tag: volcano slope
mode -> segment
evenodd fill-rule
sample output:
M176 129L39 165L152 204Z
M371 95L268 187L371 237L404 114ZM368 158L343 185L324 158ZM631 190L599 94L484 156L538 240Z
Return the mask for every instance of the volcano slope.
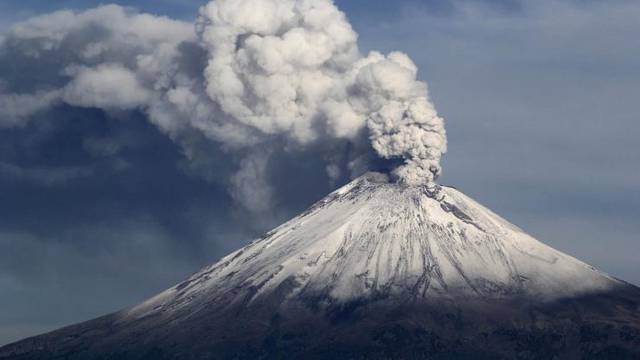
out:
M0 359L251 359L288 357L314 359L640 359L640 289L601 272L538 241L453 188L441 186L406 186L389 181L385 174L368 173L327 196L305 212L184 281L141 304L107 316L8 345L0 349Z

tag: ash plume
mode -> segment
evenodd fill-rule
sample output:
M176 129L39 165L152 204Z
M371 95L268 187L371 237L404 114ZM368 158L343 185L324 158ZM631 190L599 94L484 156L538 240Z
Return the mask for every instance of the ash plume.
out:
M21 69L0 73L0 127L22 126L39 114L59 105L101 109L107 112L137 111L183 147L187 159L200 155L193 148L193 134L199 134L218 146L237 167L232 173L219 172L214 175L231 187L230 192L244 206L264 212L275 193L267 179L273 155L299 152L322 159L328 178L354 177L384 162L398 181L413 185L433 182L441 172L440 158L446 151L446 137L443 122L430 102L426 84L417 79L418 69L408 56L400 52L362 54L358 48L357 35L342 12L329 0L216 0L202 7L196 24L140 13L113 4L81 12L62 11L34 18L16 25L0 38L0 64L20 64ZM16 78L15 73L30 74L28 80Z

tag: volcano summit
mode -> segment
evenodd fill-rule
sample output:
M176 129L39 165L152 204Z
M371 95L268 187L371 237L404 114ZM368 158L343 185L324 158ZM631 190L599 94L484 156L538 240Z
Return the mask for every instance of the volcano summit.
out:
M546 246L455 189L437 185L409 186L390 182L385 174L368 173L325 197L303 213L250 244L198 272L185 281L132 308L0 348L0 359L199 359L278 358L286 355L294 358L407 359L520 358L524 359L637 358L640 354L640 289L611 277L578 260Z

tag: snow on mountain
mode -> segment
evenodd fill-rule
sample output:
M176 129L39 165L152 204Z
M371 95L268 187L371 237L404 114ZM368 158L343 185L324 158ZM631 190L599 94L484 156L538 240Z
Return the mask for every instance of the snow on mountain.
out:
M606 291L622 283L591 267L542 243L453 188L436 185L410 187L389 182L384 174L369 173L332 193L303 213L243 248L225 257L215 264L205 268L177 286L126 312L125 318L138 318L157 313L199 306L225 296L225 302L249 304L287 284L291 289L286 299L312 298L333 304L371 298L442 299L453 301L524 297L542 302Z

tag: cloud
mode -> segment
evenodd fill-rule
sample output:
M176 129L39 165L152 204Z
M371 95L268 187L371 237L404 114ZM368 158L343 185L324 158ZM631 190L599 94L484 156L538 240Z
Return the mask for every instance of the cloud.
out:
M4 94L0 86L0 128L6 127L22 126L27 120L31 116L39 112L49 108L58 101L60 91L56 90L46 91L39 91L33 94Z
M240 164L240 169L231 177L232 191L232 196L241 204L248 209L260 213L265 213L274 207L273 200L273 190L267 182L268 178L266 172L269 158L267 153L259 153L243 159Z
M62 11L30 19L11 28L0 46L0 63L22 64L29 73L41 73L27 79L0 72L0 77L5 85L0 100L4 105L3 127L23 125L37 113L61 104L107 111L136 111L144 113L149 121L183 147L186 155L203 154L193 149L194 137L203 136L219 146L236 166L235 173L216 172L220 180L232 184L230 191L241 204L263 211L267 208L256 203L274 198L267 176L271 162L266 154L260 154L259 167L255 155L260 148L275 148L289 152L299 152L305 148L320 149L314 144L351 142L352 146L345 152L342 146L325 146L317 156L329 160L321 167L331 170L327 176L336 179L342 173L356 176L385 162L403 182L417 184L433 181L440 173L440 158L447 148L443 122L429 100L426 85L417 79L417 67L406 55L395 52L386 56L376 52L364 56L358 49L357 36L345 16L331 1L219 0L202 7L196 25L136 12L116 5L103 6L82 12ZM243 194L255 193L252 200ZM331 155L337 148L344 153Z
M373 148L382 158L401 158L405 160L405 164L393 170L393 174L406 183L414 185L431 181L441 174L440 157L446 152L447 146L444 123L427 97L426 84L416 81L417 67L404 53L392 52L387 58L375 53L370 56L376 58L361 69L356 80L363 92L368 93L365 97L367 102L374 102L376 111L369 115L368 125Z
M170 71L168 57L174 56L178 43L195 38L191 25L166 18L136 13L132 10L115 5L108 5L82 12L62 11L36 17L15 25L5 33L0 44L0 105L0 126L11 126L24 125L34 113L39 112L63 102L74 106L129 109L146 104L149 100L149 88L166 80L162 72Z
M395 52L386 57L374 51L363 57L358 50L356 34L344 15L329 1L229 1L223 0L210 3L201 9L201 15L197 25L199 36L211 54L205 73L207 94L227 114L240 123L257 129L264 134L285 134L294 141L303 144L315 141L329 141L336 138L348 138L355 142L363 141L358 132L364 131L376 153L383 159L402 159L406 163L394 172L404 181L417 184L431 181L440 174L440 157L447 150L443 123L430 102L425 84L417 80L417 67L406 55Z
M76 106L87 107L92 107L104 109L112 109L131 110L141 106L147 103L150 96L147 90L138 81L134 73L120 65L112 64L102 64L94 68L70 68L66 71L74 78L64 89L63 99L67 104Z
M5 41L17 45L22 45L24 50L34 57L41 57L45 54L49 55L51 51L62 50L70 52L70 58L83 59L89 61L114 59L129 55L153 52L155 47L161 47L165 44L176 43L193 37L191 26L182 22L146 14L137 14L134 10L115 5L107 5L81 12L60 11L32 18L24 22L14 25L7 34ZM82 46L74 49L67 46L73 44Z

